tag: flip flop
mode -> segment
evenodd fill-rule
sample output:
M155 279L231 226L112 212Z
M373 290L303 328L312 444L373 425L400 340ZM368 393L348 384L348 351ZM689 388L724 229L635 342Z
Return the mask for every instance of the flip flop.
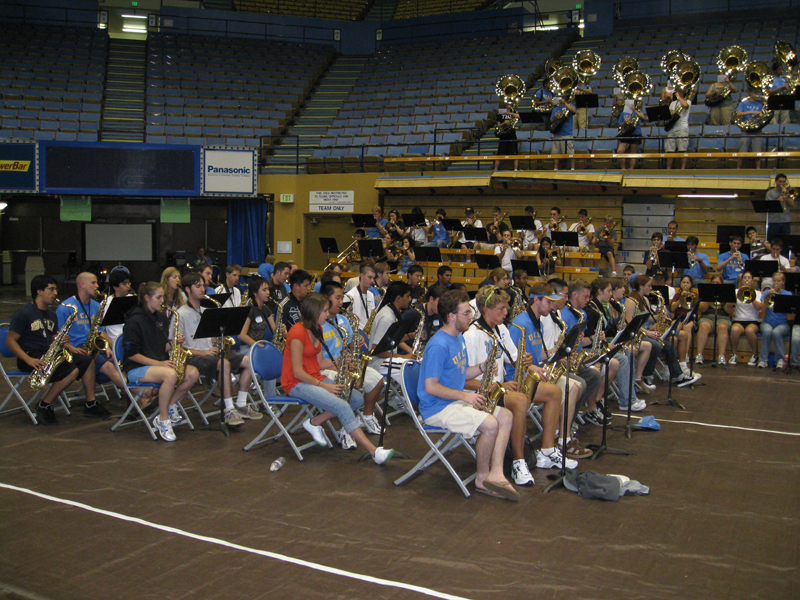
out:
M499 495L513 502L517 502L519 499L519 495L510 484L502 484L486 480L483 483L486 489Z
M476 492L484 494L493 497L504 499L504 497L500 494L490 491L486 489L476 487L475 490Z

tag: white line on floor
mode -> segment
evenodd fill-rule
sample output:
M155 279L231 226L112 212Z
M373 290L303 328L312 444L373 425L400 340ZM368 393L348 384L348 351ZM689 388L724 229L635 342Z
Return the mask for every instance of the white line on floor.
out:
M158 524L122 514L93 507L86 504L64 499L41 493L28 489L0 482L0 488L27 494L50 501L74 507L121 520L145 526L165 532L254 554L323 572L379 585L403 589L436 598L447 600L469 600L463 597L440 592L423 587L374 577L342 570L276 553L257 549L233 543L220 539L193 533L172 527Z
M672 420L658 418L657 421L662 422L697 425L701 426L717 428L733 429L745 431L775 434L793 436L800 436L800 432L791 432L744 427L728 425L714 424L690 421ZM618 416L623 418L627 418L627 413L611 413L615 416ZM632 425L637 424L632 419ZM634 416L639 419L639 414Z

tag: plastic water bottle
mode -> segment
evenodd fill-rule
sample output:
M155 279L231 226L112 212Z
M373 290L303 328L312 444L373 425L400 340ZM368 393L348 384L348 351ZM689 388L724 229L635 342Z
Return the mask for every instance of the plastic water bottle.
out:
M270 467L270 471L277 471L282 468L285 464L286 463L286 459L284 457L280 457L272 463Z

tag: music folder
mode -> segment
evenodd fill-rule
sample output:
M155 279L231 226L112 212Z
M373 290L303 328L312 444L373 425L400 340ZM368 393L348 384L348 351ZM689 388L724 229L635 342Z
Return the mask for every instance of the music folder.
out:
M782 94L778 95L772 95L768 97L767 108L771 110L786 110L790 111L794 110L794 96L789 94Z
M597 94L590 93L588 94L577 94L575 97L575 104L576 108L595 108L599 107L599 102Z
M646 107L646 112L648 120L651 123L659 121L667 121L671 118L671 113L668 105L657 105L659 106Z

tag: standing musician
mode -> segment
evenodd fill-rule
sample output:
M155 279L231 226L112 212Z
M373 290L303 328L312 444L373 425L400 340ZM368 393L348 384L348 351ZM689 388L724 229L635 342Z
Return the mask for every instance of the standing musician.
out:
M787 80L783 76L783 66L779 61L775 61L772 66L773 74L772 84L767 96L769 96L792 93L792 87L787 84ZM790 110L774 110L771 122L781 125L790 123Z
M718 255L717 270L722 269L722 276L725 284L737 284L740 276L744 271L744 262L750 259L748 255L740 251L742 244L742 237L735 235L730 237L729 241L730 247L729 251Z
M738 94L739 90L733 83L727 75L717 75L717 80L712 83L705 94L706 99L716 92L722 92L725 88L729 88L731 92L719 104L709 107L709 125L726 126L732 124L733 108L733 94Z
M543 236L546 236L550 238L552 244L552 235L553 231L567 232L568 227L561 215L561 209L555 205L550 211L550 220L545 225L543 231Z
M99 287L96 276L88 271L78 275L76 279L77 294L64 301L56 310L59 329L63 327L73 311L66 307L71 306L77 308L77 315L69 329L70 342L65 344L65 348L73 355L79 354L87 356L93 360L94 368L87 371L82 380L86 391L95 389L96 373L102 373L119 388L124 386L112 361L112 340L106 335L103 327L99 328L99 336L107 345L107 350L98 352L96 358L92 359L94 348L86 348L85 344L89 336L92 322L101 306L94 298ZM104 418L111 415L105 408L95 402L90 401L88 393L84 415Z
M480 391L482 387L495 394L497 385L502 385L505 391L497 403L512 412L511 444L513 456L512 475L515 484L521 486L534 486L534 481L524 456L526 434L527 414L531 401L521 390L520 384L506 375L508 368L514 366L518 358L518 346L512 341L508 328L503 324L508 314L509 296L502 290L494 286L487 286L477 291L476 300L480 316L463 335L467 348L468 366L483 365L488 358L493 344L489 331L498 342L494 358L496 371L489 373L479 373L477 377L466 382L466 390ZM543 401L555 408L548 416L554 417L557 424L561 392L557 385L538 383L534 394L540 397L535 401ZM522 363L525 368L532 366L532 360L526 353ZM482 384L487 376L494 382L487 388Z
M162 439L171 442L176 440L172 423L180 423L182 419L177 404L199 379L199 371L194 366L186 364L183 381L179 383L176 367L170 356L171 344L168 334L170 325L166 314L160 312L164 302L164 291L157 282L147 282L140 285L138 293L138 305L125 315L125 324L123 330L123 369L130 385L135 386L139 383L159 383L158 396L159 412L154 418L152 423ZM172 343L180 345L185 341L182 333L177 332Z
M764 302L765 314L760 330L762 336L760 358L757 364L757 368L767 368L769 359L770 347L774 345L774 352L776 367L779 371L784 365L785 348L784 337L789 335L788 315L784 313L776 313L773 309L766 306L768 293L761 298ZM784 273L779 271L774 273L772 277L772 286L770 292L777 295L792 295L785 289L786 279Z
M597 248L602 258L608 262L611 270L611 277L617 277L617 269L615 251L614 246L617 241L617 232L613 229L614 225L614 218L610 215L604 216L604 229L600 232L596 238L596 242Z
M469 305L469 296L464 292L453 290L444 294L439 301L439 312L443 325L427 344L417 389L420 413L427 425L443 428L468 438L474 437L479 433L475 447L477 466L475 485L477 492L517 502L520 496L504 476L503 463L512 425L512 414L508 409L498 406L491 415L483 410L486 400L485 396L465 390L467 380L475 378L485 371L485 362L471 367L467 366L467 348L463 335L469 328L473 313Z
M728 343L728 336L735 307L735 303L726 303L722 306L716 307L710 302L700 302L698 309L699 321L697 337L697 347L698 353L695 359L695 364L703 364L704 360L703 353L714 325L716 314L716 346L719 354L716 362L720 365L726 365L725 353ZM722 274L713 273L710 283L715 284L723 284Z
M675 113L680 105L682 109L680 116L677 122L667 134L664 146L665 152L670 153L680 152L684 153L687 151L689 142L689 118L692 102L691 98L686 98L684 91L680 89L676 89L673 95L673 99L669 106L671 113ZM666 163L666 168L671 170L673 163L673 157L668 157ZM685 169L687 164L688 157L683 156L681 162L681 169Z
M694 305L697 301L697 297L692 291L693 284L691 277L687 275L683 275L680 281L679 288L674 292L670 301L670 311L675 319L679 319L681 321L677 327L678 335L678 358L682 371L686 372L689 353L692 347L692 339L694 327L694 320L684 324L683 321L689 313ZM696 298L689 307L690 294ZM685 306L681 306L682 302Z
M533 106L534 108L551 104L554 96L550 89L551 85L551 82L549 78L545 78L543 82L543 87L536 92L533 99ZM550 117L551 110L547 110L549 111L542 113L543 119L543 124L542 131L549 131Z
M359 336L358 342L360 347L365 343L358 330L354 332L349 320L341 312L344 296L343 288L340 283L330 282L323 287L322 295L330 300L329 319L322 327L324 349L324 353L335 365L334 369L322 371L325 377L335 380L337 371L345 366L342 361L354 358L343 354L344 349L344 341L341 330L345 331L349 342L353 341L353 335ZM374 414L374 409L384 387L384 378L372 367L366 366L362 391L364 398L363 410L359 410L358 417L361 424L369 434L379 435L381 431L380 425ZM352 437L341 430L339 436L342 447L346 449L354 448ZM353 368L358 368L357 364L353 363Z
M768 201L780 201L784 212L778 213L770 213L767 235L768 239L791 234L790 225L792 220L791 209L795 207L796 201L796 194L790 194L786 175L781 173L775 176L775 186L766 193L765 199Z
M502 133L498 134L499 141L497 155L519 155L516 131L513 126L505 129ZM520 118L513 104L507 104L498 110L498 117L496 127L500 128L505 122ZM501 160L497 159L494 163L494 170L499 172ZM514 171L519 171L519 160L514 158Z
M543 233L543 226L541 221L537 219L534 219L534 230L523 230L519 232L523 239L523 249L529 251L535 251L538 249L539 241L539 235ZM533 217L535 212L532 206L525 206L525 215Z
M215 289L215 294L230 293L231 295L226 302L222 304L222 308L235 308L240 306L241 302L241 292L238 286L241 273L241 266L236 264L231 264L226 267L225 277L225 281Z
M321 424L334 417L338 418L345 433L350 435L355 442L370 453L375 463L380 465L388 461L394 454L393 450L375 446L361 428L353 410L363 407L363 396L360 391L353 389L349 403L341 398L345 386L322 374L321 370L335 368L334 362L325 357L322 328L328 320L330 301L322 295L311 292L301 304L302 319L288 331L281 375L281 384L285 393L313 405L323 412L303 421L303 427L319 446L327 446L327 440Z
M740 121L748 121L761 115L765 102L763 98L759 96L759 90L748 85L748 97L741 101L737 107L736 114ZM740 144L738 149L740 153L749 152L753 152L757 153L762 151L763 145L762 135L760 130L750 131L746 130L742 130ZM744 165L745 157L739 156L737 160L737 169L741 170ZM761 169L761 159L759 155L755 160L755 169Z
M194 339L204 309L199 303L204 295L202 279L194 273L189 273L182 278L182 286L187 298L187 303L177 311L180 316L180 331L173 333L180 333L184 339L183 346L193 352L187 360L187 365L193 366L208 380L219 379L219 361L223 361L223 377L220 383L223 394L225 424L232 426L241 425L245 419L260 420L263 415L251 407L247 402L252 376L249 366L249 356L233 352L228 358L222 355L218 340L211 338ZM231 373L240 373L239 390L235 407L232 394Z
M366 239L379 239L385 234L381 232L388 223L387 219L383 217L383 209L379 206L374 206L372 210L372 215L375 221L375 226L366 228Z
M345 294L351 301L351 310L359 320L362 328L365 326L370 316L376 307L375 295L369 291L375 280L376 272L373 266L369 265L362 265L359 276L358 284Z
M586 306L586 327L584 340L588 338L590 349L594 334L599 326L600 335L598 339L602 342L608 342L607 347L609 351L616 347L609 342L617 335L617 328L612 322L612 318L608 304L612 297L612 288L611 281L606 278L597 278L591 284L591 299ZM630 370L633 366L633 358L630 348L618 352L610 362L609 374L613 377L615 371L619 392L619 405L621 410L627 410L629 404L632 399L631 411L636 412L643 410L646 406L645 401L636 397L635 386L629 395L630 375ZM603 411L597 407L597 403L594 399L590 399L584 419L596 425L603 426ZM597 397L602 398L601 394L605 387L601 385Z
M551 320L550 314L553 309L553 303L561 300L550 285L543 282L535 282L532 286L526 309L515 318L509 330L513 347L517 347L524 330L526 355L523 365L537 373L541 377L545 377L544 363L555 349L551 346L549 350L544 339L543 320ZM564 410L564 391L566 387L566 378L561 376L554 385L558 388L558 393L553 395L550 383L540 382L534 393L533 401L545 403L542 412L542 448L536 452L537 467L542 469L560 467L562 462L562 455L556 440L556 432ZM583 390L582 385L571 376L568 398L568 422L571 429L578 401ZM566 458L566 468L577 468L577 462L570 458ZM516 370L509 369L509 378L514 378Z
M692 281L695 286L701 283L705 283L705 275L710 271L710 262L708 256L703 253L697 252L697 248L699 241L696 236L689 236L686 240L687 250L690 267L682 273L692 277Z
M567 119L559 129L554 134L551 130L552 139L551 153L558 155L571 155L570 162L570 169L575 171L575 164L573 140L574 118L576 110L574 106L564 97L554 97L553 100L556 105L551 112L550 117L551 121L563 109L567 109ZM560 159L556 158L554 161L554 170L559 170Z
M28 373L48 366L42 359L50 347L54 337L58 332L56 311L49 308L56 301L57 285L53 276L37 275L32 278L30 286L32 302L24 305L12 316L6 341L6 345L17 358L16 364L19 370ZM94 389L95 373L91 367L91 358L86 354L73 354L73 362L64 361L53 371L49 381L51 385L35 408L38 421L45 425L58 425L58 420L54 411L53 400L79 377L84 382L86 394L86 406L83 413L87 416L106 417L109 413L95 401ZM63 338L64 344L69 344L70 338L68 334Z
M470 207L465 208L465 219L461 221L462 227L468 227L482 228L483 224L481 220L476 218L475 211ZM462 231L461 235L458 241L462 249L472 248L476 240L467 240L465 237L465 233Z
M308 294L310 290L312 277L307 271L299 269L290 274L288 282L290 287L290 292L282 314L282 321L288 331L293 325L301 320L301 315L300 306L303 300Z
M757 346L758 342L757 338L760 328L760 313L765 309L762 300L762 292L756 289L751 272L745 271L741 276L739 289L737 289L737 299L730 334L732 353L728 364L736 365L736 354L741 335L744 333L751 351L751 357L747 364L756 367L758 358ZM743 288L752 288L754 300L750 302L744 302L739 298Z
M512 245L512 233L510 229L506 229L502 234L502 242L494 248L494 254L500 258L501 266L507 273L510 277L513 271L512 260L516 260L520 257Z
M168 267L162 272L160 284L165 294L165 305L169 308L176 310L185 303L185 298L181 289L181 275L179 270L174 267Z
M373 360L371 365L374 369L385 371L384 360L391 357L392 353L388 351L378 354L374 354L375 348L381 341L392 324L399 320L410 304L410 286L403 282L392 282L388 287L373 323L370 333L368 346L373 353ZM393 357L399 361L413 359L412 349L410 344L414 342L412 333L398 344Z
M618 119L618 124L621 125L629 119L637 118L638 120L634 128L628 135L622 136L618 136L618 146L616 152L619 154L638 154L643 138L641 123L648 120L646 115L636 108L636 101L632 99L625 99L624 108ZM628 159L628 167L631 171L636 168L636 158L632 157ZM621 167L624 171L626 167L626 160L623 156L621 160ZM623 129L622 133L626 133Z

